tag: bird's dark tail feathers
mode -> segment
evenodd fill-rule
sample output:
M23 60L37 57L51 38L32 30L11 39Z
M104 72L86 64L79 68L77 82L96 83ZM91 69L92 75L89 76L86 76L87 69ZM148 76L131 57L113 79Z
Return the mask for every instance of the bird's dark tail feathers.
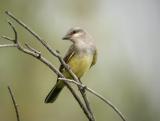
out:
M53 103L57 98L64 86L64 85L63 81L58 80L56 84L49 93L46 98L44 102L47 103Z

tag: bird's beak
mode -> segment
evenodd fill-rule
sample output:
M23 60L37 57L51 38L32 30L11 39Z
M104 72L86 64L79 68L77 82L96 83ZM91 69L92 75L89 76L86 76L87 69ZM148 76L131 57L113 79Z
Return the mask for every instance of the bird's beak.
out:
M69 40L70 39L70 35L66 35L61 39L64 40Z

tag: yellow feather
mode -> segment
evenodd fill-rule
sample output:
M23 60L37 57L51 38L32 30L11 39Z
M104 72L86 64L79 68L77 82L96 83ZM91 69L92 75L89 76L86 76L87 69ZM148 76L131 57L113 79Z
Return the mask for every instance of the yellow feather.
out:
M70 63L68 63L71 69L76 75L78 78L82 77L89 69L92 63L93 57L93 55L88 55L88 54L83 56L75 55L73 56L69 62ZM63 72L64 76L66 76L67 78L71 78L69 74L65 71L64 70L64 74Z

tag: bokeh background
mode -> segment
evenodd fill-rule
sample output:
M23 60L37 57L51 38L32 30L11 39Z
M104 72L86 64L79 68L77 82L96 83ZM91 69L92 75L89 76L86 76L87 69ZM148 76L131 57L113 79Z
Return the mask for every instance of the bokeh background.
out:
M61 39L69 28L75 26L79 26L87 30L95 39L98 50L98 63L83 77L84 83L108 99L120 109L123 114L127 117L128 121L160 121L160 53L160 1L156 0L0 0L0 35L4 35L13 36L13 33L7 24L7 20L11 20L4 14L4 10L9 10L26 24L30 27L49 43L53 48L59 50L63 56L71 42L65 41L61 41ZM87 121L85 116L67 89L65 89L54 104L44 104L43 102L45 97L56 81L56 75L51 72L45 65L33 58L21 52L14 48L0 48L0 120L5 121L16 120L15 113L11 99L7 89L7 85L11 86L19 106L21 121ZM95 114L97 121L119 121L121 120L110 107L107 106L101 101L91 94L88 94L90 102ZM58 67L59 63L56 58L51 56L36 40L21 27L13 21L17 29L20 41L23 45L25 42L30 44L44 53L42 54ZM0 40L0 44L10 43L0 38Z

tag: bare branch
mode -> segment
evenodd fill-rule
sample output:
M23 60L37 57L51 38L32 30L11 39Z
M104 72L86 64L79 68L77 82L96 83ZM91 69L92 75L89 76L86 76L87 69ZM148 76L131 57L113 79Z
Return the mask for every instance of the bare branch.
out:
M19 49L21 51L36 58L50 68L53 72L59 76L61 80L63 80L66 85L74 97L77 101L87 117L89 121L95 121L95 119L90 107L89 104L88 100L86 96L85 91L86 90L93 94L99 98L112 108L121 118L123 121L127 121L126 120L122 114L111 102L107 100L102 96L96 92L82 84L80 80L77 77L72 71L70 67L65 62L58 51L52 49L40 36L33 31L26 25L21 21L18 19L11 13L7 11L5 13L19 24L24 28L38 40L53 56L57 57L60 62L71 75L73 78L73 80L67 79L63 76L63 75L54 65L41 55L41 53L35 49L30 46L26 44L25 43L26 48L24 48L19 44L16 30L12 23L8 22L12 29L13 29L14 33L14 39L11 39L7 37L3 36L3 38L14 42L14 45L13 44L11 45L8 44L8 46L6 45L1 45L0 47L14 47L14 46ZM77 85L80 91L82 96L85 103L85 105L84 105L79 97L75 92L71 86L70 86L69 82L71 82Z
M36 58L47 66L55 73L60 77L65 78L61 72L59 72L59 70L53 65L48 60L42 56L41 56L40 52L37 51L37 50L26 44L25 44L28 49L23 48L20 44L17 39L18 39L17 33L15 28L10 21L9 24L13 30L15 35L14 37L16 38L12 39L11 39L7 37L7 41L8 39L13 40L15 40L12 42L15 42L17 46L14 46L18 49L23 52ZM95 121L91 119L93 118L92 117L87 109L83 104L81 100L74 90L73 89L66 80L65 82L64 80L64 82L74 97L77 101L81 108L84 112L86 116L89 120L90 121Z
M14 43L18 43L17 39L18 40L17 32L15 28L12 23L8 21L8 23L12 29L14 33L14 40L13 38Z
M23 27L37 39L50 53L54 56L58 58L61 63L65 68L71 75L75 81L80 82L80 81L77 76L73 73L68 64L65 63L65 62L59 53L59 52L56 51L51 48L39 35L32 30L26 25L21 21L18 19L11 13L7 11L5 13L19 24ZM79 87L79 89L84 100L86 106L89 112L92 117L92 121L95 121L95 119L91 110L88 100L84 91Z
M9 38L6 36L1 36L1 38L8 40L12 42L15 41L11 39L13 38Z
M21 21L16 18L13 14L7 11L5 13L19 24L23 27L37 39L50 53L54 56L58 58L61 63L70 74L73 78L75 81L80 82L80 81L77 76L73 73L68 64L65 63L65 62L59 53L59 52L56 51L51 48L39 35L32 30L26 25ZM92 117L93 121L95 120L89 104L88 100L84 91L79 87L79 89L83 98L84 101L88 110L89 110L90 114Z
M86 106L92 116L92 119L95 120L95 118L93 114L92 110L90 106L90 104L86 95L86 90L80 86L78 85L77 85L84 100ZM79 80L81 84L83 83Z
M126 120L123 115L118 109L117 107L113 105L110 101L104 98L104 97L93 90L82 84L81 83L77 82L74 80L63 78L57 78L61 80L66 80L67 81L75 84L80 86L89 92L93 94L97 97L99 98L113 109L120 117L123 121L127 121Z
M14 107L16 114L17 121L20 121L19 113L18 109L18 105L17 104L14 96L10 87L11 86L8 86L8 90L10 94Z
M49 52L55 55L56 55L56 51L52 50L50 46L37 34L33 31L26 25L21 21L14 16L13 14L8 11L5 11L6 15L8 15L10 17L23 27L32 35L42 44L45 46L43 47L46 47L48 51L49 49Z
M0 45L0 48L11 47L17 47L17 44L2 44L4 45Z

